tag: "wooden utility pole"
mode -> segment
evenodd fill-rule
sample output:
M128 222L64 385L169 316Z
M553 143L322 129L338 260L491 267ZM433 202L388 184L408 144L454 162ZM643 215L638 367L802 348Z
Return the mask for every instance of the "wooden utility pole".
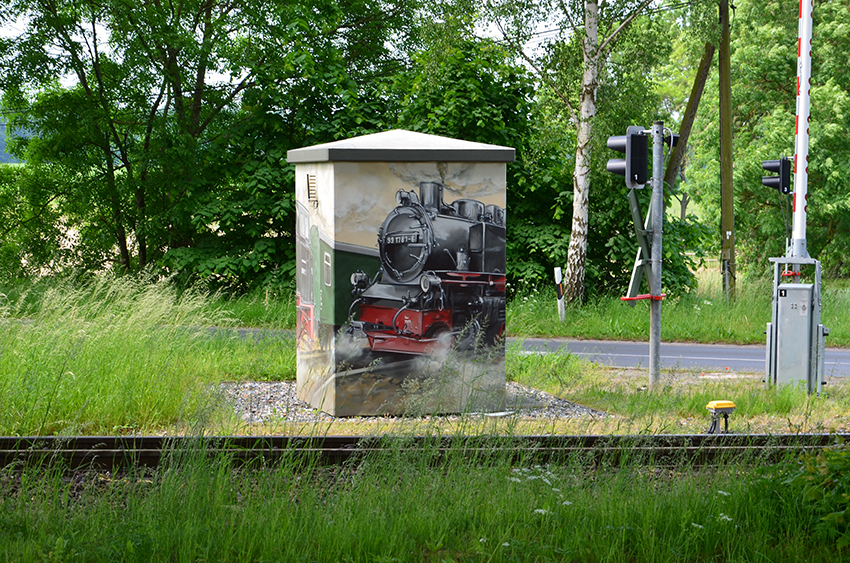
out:
M724 292L727 300L735 300L735 247L734 214L732 123L731 76L730 33L729 0L720 0L721 40L719 50L720 147L721 199L721 273L723 280Z
M672 150L664 176L665 189L672 191L675 185L675 181L684 157L692 128L709 73L716 47L708 41L705 45L704 54L699 64L679 130L679 142Z

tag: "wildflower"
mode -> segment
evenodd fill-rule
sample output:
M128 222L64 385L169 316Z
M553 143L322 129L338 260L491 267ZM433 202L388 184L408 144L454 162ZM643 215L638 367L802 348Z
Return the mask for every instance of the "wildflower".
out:
M479 539L479 542L482 543L486 543L486 538L483 538L483 537Z
M551 513L549 510L544 509L536 509L535 508L534 513L544 515L552 514Z
M570 501L566 500L561 504L567 506L574 504Z
M561 492L561 489L557 488L552 488L552 491L555 492Z
M723 513L721 513L718 518L718 519L722 521L731 522L732 520L732 518L728 516Z
M510 547L510 543L506 542L505 542L501 544L503 545L501 546L506 547Z
M507 479L512 482L520 483L523 481L519 478L515 477L508 477Z
M699 529L703 529L705 527L701 525L694 522L692 522L692 526Z
M732 495L728 492L722 490L718 490L717 493L723 496L729 496Z
M545 477L541 477L541 478L547 485L551 486L552 484L550 480Z

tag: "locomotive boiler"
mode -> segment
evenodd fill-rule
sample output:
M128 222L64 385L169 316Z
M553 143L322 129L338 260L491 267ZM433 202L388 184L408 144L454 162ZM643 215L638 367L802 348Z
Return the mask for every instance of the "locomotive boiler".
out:
M389 213L377 233L381 267L372 279L362 269L352 274L351 331L367 338L373 351L419 354L429 353L439 348L454 346L460 349L470 349L479 345L493 345L499 342L505 323L505 264L506 218L504 208L472 199L457 199L448 204L443 200L444 184L436 182L420 182L418 195L413 191L399 190L396 195L397 207Z

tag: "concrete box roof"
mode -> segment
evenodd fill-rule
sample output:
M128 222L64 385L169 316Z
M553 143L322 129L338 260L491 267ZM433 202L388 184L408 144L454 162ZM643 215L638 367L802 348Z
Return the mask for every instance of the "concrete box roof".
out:
M312 146L287 151L287 162L292 163L309 163L335 161L361 162L512 162L515 158L515 148L460 140L439 136L402 130L393 130Z

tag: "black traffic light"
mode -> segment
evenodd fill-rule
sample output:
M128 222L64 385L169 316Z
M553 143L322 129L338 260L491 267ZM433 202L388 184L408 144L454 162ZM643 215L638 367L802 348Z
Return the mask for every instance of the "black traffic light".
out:
M624 176L626 185L629 189L640 188L647 183L648 171L647 161L648 153L648 138L643 132L645 128L638 126L628 126L626 136L613 136L608 138L607 144L608 148L625 154L625 159L610 159L607 163L606 170L610 172Z
M762 185L776 189L783 194L789 194L791 191L790 177L791 163L789 157L783 157L778 160L771 160L763 161L763 168L770 172L777 172L779 176L768 176L762 177Z

